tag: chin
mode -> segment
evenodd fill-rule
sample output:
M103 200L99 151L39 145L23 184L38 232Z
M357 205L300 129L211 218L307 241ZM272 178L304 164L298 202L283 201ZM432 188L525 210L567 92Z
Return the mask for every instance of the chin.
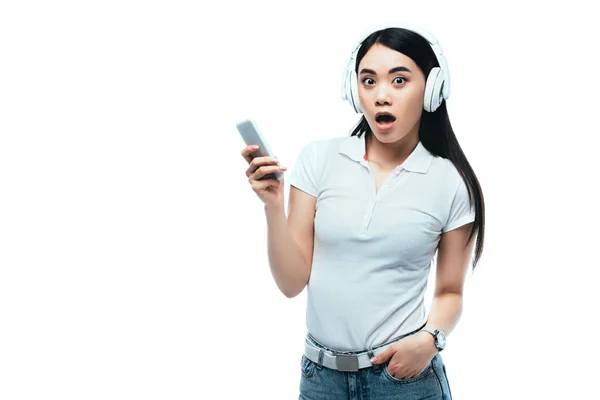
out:
M400 133L395 130L394 129L389 131L381 132L376 129L371 128L371 130L378 141L384 143L393 143L398 141L406 137L406 133Z

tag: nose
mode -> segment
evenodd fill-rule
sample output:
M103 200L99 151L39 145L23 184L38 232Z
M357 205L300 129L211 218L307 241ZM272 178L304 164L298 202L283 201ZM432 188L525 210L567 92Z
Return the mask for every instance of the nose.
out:
M376 97L375 97L377 105L391 105L391 100L390 91L388 85L384 84L381 84L377 86L376 93Z

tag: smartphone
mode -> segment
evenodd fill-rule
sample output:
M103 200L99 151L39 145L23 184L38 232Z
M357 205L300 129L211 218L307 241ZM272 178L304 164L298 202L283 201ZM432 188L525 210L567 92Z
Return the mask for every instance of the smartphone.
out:
M258 145L259 149L254 152L250 155L252 158L257 157L273 157L274 155L263 136L260 132L255 122L251 119L247 119L236 124L237 129L239 132L246 145ZM274 178L280 180L284 175L280 172L276 172L274 173L265 175L261 180Z

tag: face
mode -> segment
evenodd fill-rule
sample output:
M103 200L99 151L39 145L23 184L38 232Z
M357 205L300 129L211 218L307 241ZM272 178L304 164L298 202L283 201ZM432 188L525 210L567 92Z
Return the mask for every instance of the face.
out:
M423 109L425 82L424 74L412 59L401 53L379 44L375 44L368 51L360 62L358 70L358 92L364 115L371 128L375 137L380 141L386 143L395 142L410 135L418 135L418 127ZM378 113L386 113L392 116L380 117Z

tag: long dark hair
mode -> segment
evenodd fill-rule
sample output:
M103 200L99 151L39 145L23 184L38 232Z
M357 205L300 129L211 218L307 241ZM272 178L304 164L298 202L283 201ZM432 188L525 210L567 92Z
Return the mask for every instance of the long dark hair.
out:
M484 238L485 218L485 208L483 195L479 182L460 145L455 135L450 122L445 99L435 112L422 112L419 133L419 138L425 148L436 155L450 160L458 170L467 187L470 198L471 204L475 203L476 217L469 238L469 242L474 235L478 234L473 265L474 270L482 254ZM364 40L357 54L355 70L358 76L358 67L362 58L371 47L377 43L402 53L412 59L421 69L426 77L433 67L440 67L436 56L427 40L415 32L400 28L387 28L373 33ZM360 136L364 133L366 138L372 134L371 128L363 114L350 136Z

